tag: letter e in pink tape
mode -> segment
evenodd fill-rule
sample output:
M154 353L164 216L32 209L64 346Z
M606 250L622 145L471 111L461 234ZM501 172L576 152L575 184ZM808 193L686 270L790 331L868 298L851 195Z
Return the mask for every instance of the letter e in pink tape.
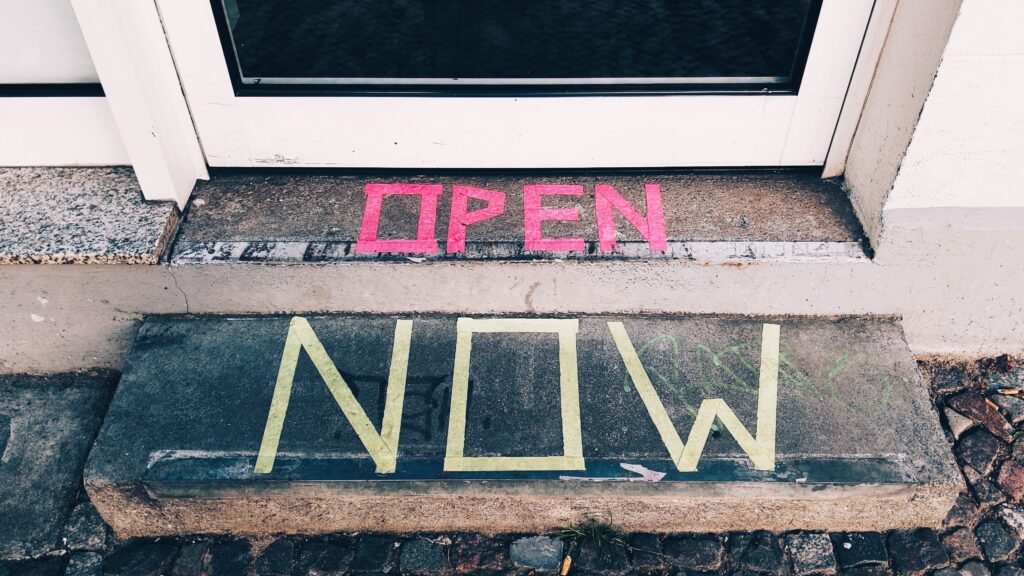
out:
M543 196L551 195L582 196L584 192L583 185L524 185L523 189L525 250L532 251L567 252L577 251L582 252L585 248L584 240L580 238L543 238L541 231L541 222L548 220L577 221L581 218L579 212L576 208L543 208L542 203Z

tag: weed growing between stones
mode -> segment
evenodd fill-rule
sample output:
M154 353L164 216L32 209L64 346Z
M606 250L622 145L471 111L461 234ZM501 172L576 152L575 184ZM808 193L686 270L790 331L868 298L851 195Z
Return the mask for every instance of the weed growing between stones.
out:
M610 518L606 521L589 518L578 524L571 523L559 531L556 537L564 542L566 549L566 557L560 573L564 574L568 572L574 557L586 555L595 555L604 562L612 562L616 557L625 555L626 543L619 531L615 529Z

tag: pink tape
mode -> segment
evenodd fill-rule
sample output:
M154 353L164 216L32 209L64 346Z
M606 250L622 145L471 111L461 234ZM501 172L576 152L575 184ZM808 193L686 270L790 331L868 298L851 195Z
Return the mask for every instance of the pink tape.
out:
M585 250L584 240L580 238L563 238L551 239L542 237L541 222L547 220L578 221L580 217L579 211L575 208L543 208L542 203L542 197L548 195L582 196L584 192L583 185L524 185L523 189L525 250L534 251L567 252L576 251L581 252Z
M598 184L595 188L595 204L600 251L605 252L614 252L617 247L613 208L635 227L648 242L651 250L663 252L667 250L667 245L660 184L645 184L647 214L646 218L638 211L609 184Z
M467 226L500 215L504 212L506 195L502 192L469 186L455 185L453 189L453 193L446 248L447 253L460 253L465 252ZM487 201L487 207L467 213L469 198Z
M366 200L361 228L356 247L356 254L391 253L414 254L437 254L440 250L435 236L437 200L444 188L439 184L367 184L365 188ZM384 196L391 195L417 195L421 197L416 240L378 240L380 214Z

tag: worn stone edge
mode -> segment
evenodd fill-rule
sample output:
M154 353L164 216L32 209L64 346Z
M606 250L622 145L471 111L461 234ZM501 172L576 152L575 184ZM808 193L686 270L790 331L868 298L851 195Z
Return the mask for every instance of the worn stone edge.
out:
M597 242L588 242L586 252L572 253L529 252L523 249L521 242L497 241L467 242L465 254L446 255L444 242L439 242L439 255L397 254L355 254L355 241L285 241L281 242L247 241L210 242L178 242L169 261L173 265L240 263L291 264L304 263L334 263L360 261L391 261L404 262L478 260L519 260L523 261L559 259L578 260L606 260L646 259L712 262L780 261L785 262L835 262L868 261L869 257L859 242L745 241L669 241L666 253L652 253L644 241L619 241L619 252L607 254L598 252Z
M168 261L172 250L179 226L182 220L180 210L175 206L171 211L163 230L148 252L141 254L119 253L104 254L92 253L77 253L71 252L53 253L11 254L0 253L0 265L51 265L84 264L88 265L109 264L153 265Z
M614 494L543 496L496 491L480 494L414 494L385 497L354 497L319 495L269 497L253 494L242 497L206 499L153 498L141 483L110 483L87 478L86 489L100 513L120 537L175 535L191 533L225 533L249 535L280 533L308 534L357 531L415 532L422 531L544 532L591 517L614 517L617 528L626 531L665 532L709 532L763 530L782 532L792 530L872 531L940 525L957 498L958 486L951 483L914 484L885 489L866 484L859 490L830 486L814 492L808 486L802 499L787 491L751 497L746 482L730 486L720 492L665 496Z

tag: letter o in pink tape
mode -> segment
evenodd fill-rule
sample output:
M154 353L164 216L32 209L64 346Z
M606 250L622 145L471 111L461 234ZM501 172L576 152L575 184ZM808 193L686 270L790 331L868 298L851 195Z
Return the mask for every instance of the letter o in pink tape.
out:
M436 210L438 198L443 191L443 186L439 184L367 184L365 188L366 202L360 231L355 250L357 254L391 253L412 254L437 254L440 250L435 236L436 220ZM378 240L380 214L384 197L389 195L420 195L420 205L416 240Z

